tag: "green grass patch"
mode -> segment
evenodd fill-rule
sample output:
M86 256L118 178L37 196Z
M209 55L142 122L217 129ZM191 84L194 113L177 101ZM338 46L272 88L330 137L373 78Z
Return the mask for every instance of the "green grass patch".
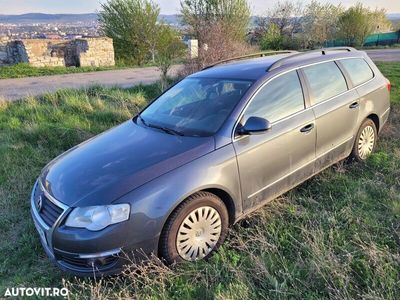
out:
M122 68L117 66L109 67L33 67L26 63L20 63L13 65L0 67L0 79L20 78L27 77L32 77L53 75L70 74L77 73L94 72L99 71L112 70Z
M29 213L29 198L32 185L45 164L60 153L89 138L128 119L160 92L157 85L143 86L127 89L109 89L96 87L85 90L68 90L11 103L0 102L0 298L7 287L68 286L72 298L113 299L121 298L152 299L188 299L192 298L211 299L323 299L327 298L342 299L360 298L375 299L397 299L400 294L400 180L400 100L399 95L400 63L382 63L378 65L392 83L392 111L389 122L382 133L377 150L365 164L336 164L235 225L220 251L207 262L180 265L171 269L154 260L122 277L92 280L78 280L66 275L50 264L42 249Z
M382 63L377 63L377 65L385 76L390 80L391 84L391 98L392 102L399 103L400 103L400 63L394 63L384 62L386 63L380 62Z
M122 69L133 68L154 67L158 65L152 62L148 62L141 66L125 62L121 60L117 60L115 66L105 67L35 67L31 66L27 63L21 63L13 65L0 67L0 79L22 78L27 77L34 77L43 76L58 75L69 74L82 73L102 71ZM184 59L176 59L173 64L180 64L184 62Z

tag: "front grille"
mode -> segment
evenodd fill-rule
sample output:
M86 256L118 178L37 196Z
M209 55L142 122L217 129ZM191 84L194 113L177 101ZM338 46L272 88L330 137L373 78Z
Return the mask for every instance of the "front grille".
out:
M39 212L40 217L41 217L46 224L50 227L52 227L56 221L63 212L63 209L55 204L51 201L43 194L41 196L42 202L42 206Z
M65 255L60 253L61 252L57 252L56 255L57 260L58 260L70 266L88 270L97 269L101 270L113 266L118 259L118 256L114 255L101 258L90 259L86 258L73 257L69 255Z

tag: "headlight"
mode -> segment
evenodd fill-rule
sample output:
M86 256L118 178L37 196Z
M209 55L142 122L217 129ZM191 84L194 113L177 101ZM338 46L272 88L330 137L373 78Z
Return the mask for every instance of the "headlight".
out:
M66 226L73 227L81 228L85 228L92 231L98 231L112 224L115 224L129 219L130 209L129 204L118 204L114 205L96 206L84 207L80 207L74 208L68 217L66 222Z

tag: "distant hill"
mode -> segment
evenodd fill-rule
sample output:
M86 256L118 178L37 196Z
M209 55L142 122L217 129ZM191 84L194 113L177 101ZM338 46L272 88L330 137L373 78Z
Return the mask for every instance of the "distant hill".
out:
M159 19L160 20L161 20L168 24L179 24L180 22L180 15L175 14L173 15L166 15L160 14Z
M388 14L387 15L388 19L393 20L395 20L400 19L400 13L390 13Z
M13 15L4 15L0 14L0 23L24 24L39 23L67 23L88 22L97 21L97 13L81 14L55 14L33 13L27 13L29 14ZM159 19L169 24L179 24L179 15L160 15Z
M0 23L24 24L33 23L64 23L91 22L97 20L97 13L79 14L55 14L33 13L27 13L29 14L13 15L4 15L0 14ZM167 23L176 25L180 23L180 16L176 14L170 15L161 14L158 20L162 20ZM396 20L400 19L400 13L391 13L387 15L390 20ZM250 23L254 25L256 17L252 17Z
M97 21L97 14L93 13L85 14L54 14L32 13L27 14L17 15L0 15L0 23L26 24L27 23L67 23L86 22Z

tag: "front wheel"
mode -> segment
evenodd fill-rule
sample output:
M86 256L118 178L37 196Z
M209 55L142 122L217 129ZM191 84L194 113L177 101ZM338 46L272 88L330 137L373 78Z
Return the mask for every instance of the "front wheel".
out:
M351 155L351 157L357 161L361 162L366 160L371 154L374 150L376 145L377 139L377 130L374 122L370 119L366 119L362 124L358 132L356 137Z
M207 258L222 244L226 236L228 227L228 213L225 205L220 198L213 194L208 192L200 192L191 196L182 203L170 216L163 230L160 241L160 255L165 259L168 264L177 263L184 261L195 261L200 259Z

